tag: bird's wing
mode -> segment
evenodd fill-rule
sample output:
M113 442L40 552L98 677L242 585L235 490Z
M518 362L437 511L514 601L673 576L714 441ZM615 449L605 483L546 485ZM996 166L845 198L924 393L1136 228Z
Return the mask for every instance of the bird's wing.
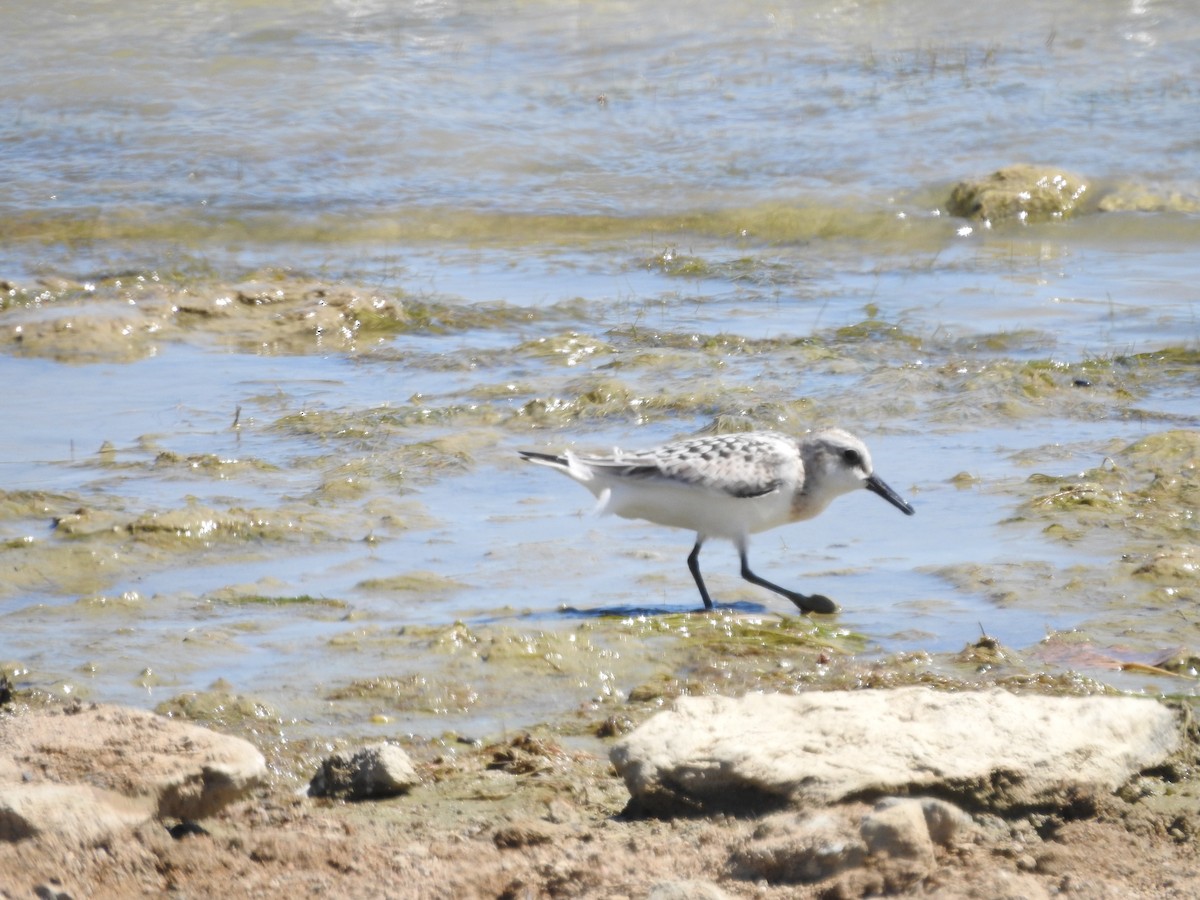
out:
M702 438L678 442L640 453L617 453L610 457L584 457L579 460L593 469L623 478L657 480L704 488L742 499L748 499L772 493L785 485L788 465L795 464L795 454L789 455L786 447L774 441L757 440L751 445L736 440L737 434L712 438Z

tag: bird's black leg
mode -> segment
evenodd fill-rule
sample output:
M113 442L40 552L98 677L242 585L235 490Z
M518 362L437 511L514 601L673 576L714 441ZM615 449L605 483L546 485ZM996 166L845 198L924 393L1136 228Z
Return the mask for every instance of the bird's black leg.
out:
M741 574L744 579L752 583L772 591L790 600L797 605L802 612L831 613L836 612L838 608L833 601L822 595L805 595L794 592L773 583L753 573L749 568L747 550L744 545L739 545L738 550L741 562Z
M687 564L698 588L706 610L712 610L714 606L700 572L698 560L700 551L704 540L699 534L693 549L687 559Z

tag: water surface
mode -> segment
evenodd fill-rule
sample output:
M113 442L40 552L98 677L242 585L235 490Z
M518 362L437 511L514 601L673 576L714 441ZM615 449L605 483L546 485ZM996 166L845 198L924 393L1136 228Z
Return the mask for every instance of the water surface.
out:
M819 520L755 539L756 570L842 603L838 626L863 636L862 655L951 654L986 631L1035 659L1045 639L1071 635L1097 652L1047 661L1136 691L1192 691L1191 680L1121 675L1112 661L1196 648L1194 581L1165 588L1132 575L1121 559L1151 552L1151 541L1110 539L1093 529L1067 541L1030 511L1040 474L1067 482L1145 436L1197 429L1200 121L1200 25L1186 3L1023 3L990 10L943 2L711 6L677 3L116 3L23 5L9 15L0 108L0 278L4 281L0 490L4 490L0 657L23 684L147 706L218 682L271 703L299 727L360 729L387 702L330 700L349 683L382 675L434 679L442 699L399 710L412 732L518 726L590 697L620 698L654 670L656 645L635 615L626 626L561 611L649 609L682 614L698 605L684 561L692 536L588 515L590 497L565 479L518 463L516 449L638 447L710 427L844 425L868 439L881 474L919 509L909 520L867 494L843 499ZM1081 173L1090 188L1078 216L1031 225L971 223L946 212L950 184L1026 160ZM704 553L712 590L740 615L770 617L789 611L737 578L733 550L715 544ZM529 646L519 686L432 636L459 620L496 648ZM1180 552L1195 544L1194 523L1161 538ZM559 695L539 687L544 677L567 677ZM1118 511L1106 533L1126 533Z

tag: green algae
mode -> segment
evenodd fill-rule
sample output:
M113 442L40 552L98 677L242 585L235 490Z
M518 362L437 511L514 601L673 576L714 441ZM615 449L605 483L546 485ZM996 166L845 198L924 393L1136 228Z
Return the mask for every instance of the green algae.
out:
M1066 421L1078 420L1089 421L1116 416L1130 419L1134 414L1128 405L1144 394L1141 379L1157 375L1126 370L1113 360L1088 359L1077 363L1041 358L1024 360L1006 357L989 358L961 357L956 353L928 373L933 383L920 386L924 390L933 389L940 395L933 400L933 408L939 417L960 425L978 421L1017 421L1049 417ZM1147 418L1164 418L1160 413L1146 413Z
M221 593L220 598L221 602L237 606L300 607L336 609L346 609L350 606L346 601L334 598L316 597L307 594L293 595L268 595L251 593L245 594L235 594Z
M675 277L691 279L717 278L715 266L699 257L680 253L672 247L655 256L639 261L642 267L655 270L669 277Z
M1108 584L1107 578L1091 566L1061 567L1046 561L1009 561L985 564L971 562L933 567L928 572L946 581L957 590L983 596L997 608L1019 607L1030 597L1038 597L1050 592L1056 599L1056 613L1093 610L1099 604L1100 589Z
M572 392L565 396L535 397L521 406L518 415L533 425L540 427L554 426L564 427L573 423L618 418L642 422L683 415L713 414L719 410L724 393L717 384L706 390L665 390L660 387L655 393L647 393L618 379L592 377L577 381L567 387Z
M951 215L981 220L994 224L1001 224L1007 221L1031 222L1061 219L1082 209L1089 190L1089 183L1080 176L1051 167L1018 164L1001 169L984 178L962 181L954 186L947 202L947 208Z
M1054 615L1073 617L1110 636L1102 642L1064 640L1062 635L1024 652L1030 668L1046 674L1065 669L1088 673L1107 672L1124 684L1138 677L1157 679L1172 677L1171 671L1154 661L1183 643L1185 656L1200 645L1200 626L1182 612L1198 599L1194 550L1196 540L1197 469L1200 432L1181 430L1155 432L1133 443L1111 445L1093 468L1067 475L1038 473L1010 489L1020 497L1015 515L1004 522L1006 527L1034 527L1069 553L1061 562L971 564L943 567L935 572L958 589L981 595L999 607L1021 607L1038 598L1052 597Z
M870 318L856 323L838 328L833 332L833 342L853 345L860 344L898 344L912 348L922 346L918 337L906 333L902 327L876 318Z
M284 729L287 724L284 717L270 704L260 698L234 691L232 686L219 679L207 690L182 693L156 704L153 711L169 718L179 718L249 739L258 746L268 748L270 755L276 758L285 751Z
M1200 373L1200 351L1194 347L1176 346L1168 346L1153 351L1117 356L1113 362L1128 366L1152 366L1156 369L1170 374L1180 371L1184 371L1194 376Z
M514 350L519 356L532 359L542 359L562 362L565 366L573 366L593 355L605 356L616 352L616 347L607 341L587 334L573 331L563 333L547 335L519 343Z
M80 508L81 500L79 496L39 490L0 490L0 521L45 520L67 515Z
M679 278L691 280L716 280L765 286L780 285L792 287L802 275L789 265L748 255L729 259L708 259L698 255L682 253L675 247L669 247L658 254L637 260L637 267L655 271L669 278Z
M286 435L308 439L320 446L343 445L366 455L358 459L322 454L306 460L307 465L325 468L337 465L313 495L332 500L363 497L370 490L373 477L387 484L389 490L403 489L405 481L427 479L471 468L474 464L474 453L495 441L489 427L509 415L487 404L449 408L421 407L380 407L364 410L302 410L279 417L270 424L270 430ZM436 436L414 441L410 437L418 425L459 425L459 429Z
M1124 507L1124 498L1120 491L1108 491L1096 483L1083 482L1081 483L1059 484L1053 493L1039 497L1034 502L1035 506L1042 510L1079 512L1084 509L1110 515Z
M326 699L332 702L353 701L357 703L367 702L372 708L408 712L421 712L439 716L466 713L480 700L479 696L471 686L422 675L392 677L385 676L356 680L327 694Z
M153 467L161 469L181 470L210 475L220 478L240 477L244 472L278 472L280 467L261 460L224 457L213 453L181 454L164 449L156 455L152 463Z
M8 497L7 511L23 526L27 520L31 533L0 544L0 561L8 573L0 586L0 597L36 590L60 595L107 598L109 587L132 571L155 571L209 557L216 547L241 559L257 557L270 547L324 539L347 526L347 515L302 507L274 509L232 507L224 509L193 503L174 509L131 511L113 507L80 505L78 497L44 495L34 492L22 498ZM373 502L363 513L377 515L371 522L386 530L399 529L404 522L393 503ZM112 499L98 494L96 501L112 505ZM3 507L0 503L0 521L4 520Z
M1150 552L1138 554L1126 554L1122 559L1130 567L1132 576L1143 578L1156 585L1187 588L1194 587L1200 577L1200 560L1193 545L1175 547L1163 547Z
M469 585L434 572L420 570L416 570L384 578L374 578L361 581L355 586L357 590L376 592L432 594L441 594L468 589Z
M416 334L442 335L477 330L485 331L526 325L544 315L560 316L573 307L568 303L541 313L501 303L468 303L448 298L413 298L401 290L383 292L278 275L235 285L199 282L183 285L146 277L102 279L83 287L73 285L36 292L11 288L0 311L8 324L7 345L11 352L75 363L109 361L130 363L154 355L159 344L204 335L203 339L248 352L317 353L332 350L354 352L395 335Z
M127 524L125 529L136 539L161 545L183 541L246 540L261 541L279 541L293 538L305 530L301 519L276 510L249 510L234 508L221 512L210 507L194 506L188 508L145 513Z
M5 550L0 560L5 565L5 578L0 581L0 597L10 597L30 593L48 594L52 596L90 595L103 593L119 574L118 561L112 553L106 550L78 544L58 544L45 541L32 541L20 545L14 550ZM26 607L23 614L38 607Z
M359 304L353 309L351 326L356 333L364 335L402 333L446 334L477 330L487 331L519 325L527 325L533 317L528 309L501 303L462 303L440 302L429 299L418 300L405 298L391 302L377 301L370 304Z
M580 247L611 246L613 242L644 241L649 234L671 244L688 236L771 242L798 242L822 238L858 238L899 241L933 241L910 225L903 227L889 210L853 210L841 205L767 203L743 207L657 215L556 214L418 207L398 208L375 214L360 210L351 218L336 213L331 219L244 213L236 219L189 210L189 215L173 219L158 215L150 227L141 215L119 211L99 217L58 216L52 212L26 213L6 217L0 224L0 236L9 241L168 241L185 246L235 244L264 240L273 245L419 245L427 243L507 247Z
M1040 331L1019 328L1008 331L972 335L956 342L956 349L968 350L975 354L982 350L992 354L1028 354L1032 348L1049 347L1053 345L1052 336ZM1048 361L1044 361L1046 365L1054 365Z
M1099 465L1071 478L1042 475L1031 476L1029 484L1037 487L1050 486L1054 490L1034 496L1025 506L1026 515L1061 517L1068 524L1089 529L1119 527L1128 538L1158 543L1196 535L1197 527L1195 511L1200 507L1200 432L1176 430L1151 435L1118 451Z
M714 614L610 615L544 627L520 624L467 624L461 621L441 626L410 626L391 634L372 628L361 629L330 642L331 649L359 656L372 647L396 660L426 659L419 671L384 671L352 677L323 695L338 708L364 722L381 712L403 713L410 728L430 717L447 720L463 716L495 718L512 704L552 717L563 732L584 737L612 729L616 717L643 716L672 696L721 690L762 690L794 687L839 660L851 660L866 647L862 636L799 616L750 616L722 611Z

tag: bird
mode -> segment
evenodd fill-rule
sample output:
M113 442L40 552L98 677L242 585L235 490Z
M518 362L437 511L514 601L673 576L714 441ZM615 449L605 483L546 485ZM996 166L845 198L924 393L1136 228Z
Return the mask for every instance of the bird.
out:
M693 531L697 538L686 561L707 611L715 608L699 568L700 548L711 538L731 540L739 554L742 578L792 601L804 613L834 614L839 607L825 595L797 593L761 577L750 569L748 558L749 535L818 516L838 496L862 488L872 491L910 517L916 510L875 474L868 448L858 437L838 428L815 431L799 438L775 431L755 431L678 439L647 450L591 456L578 455L569 450L560 455L524 450L517 452L527 461L560 471L589 490L598 499L597 512Z

